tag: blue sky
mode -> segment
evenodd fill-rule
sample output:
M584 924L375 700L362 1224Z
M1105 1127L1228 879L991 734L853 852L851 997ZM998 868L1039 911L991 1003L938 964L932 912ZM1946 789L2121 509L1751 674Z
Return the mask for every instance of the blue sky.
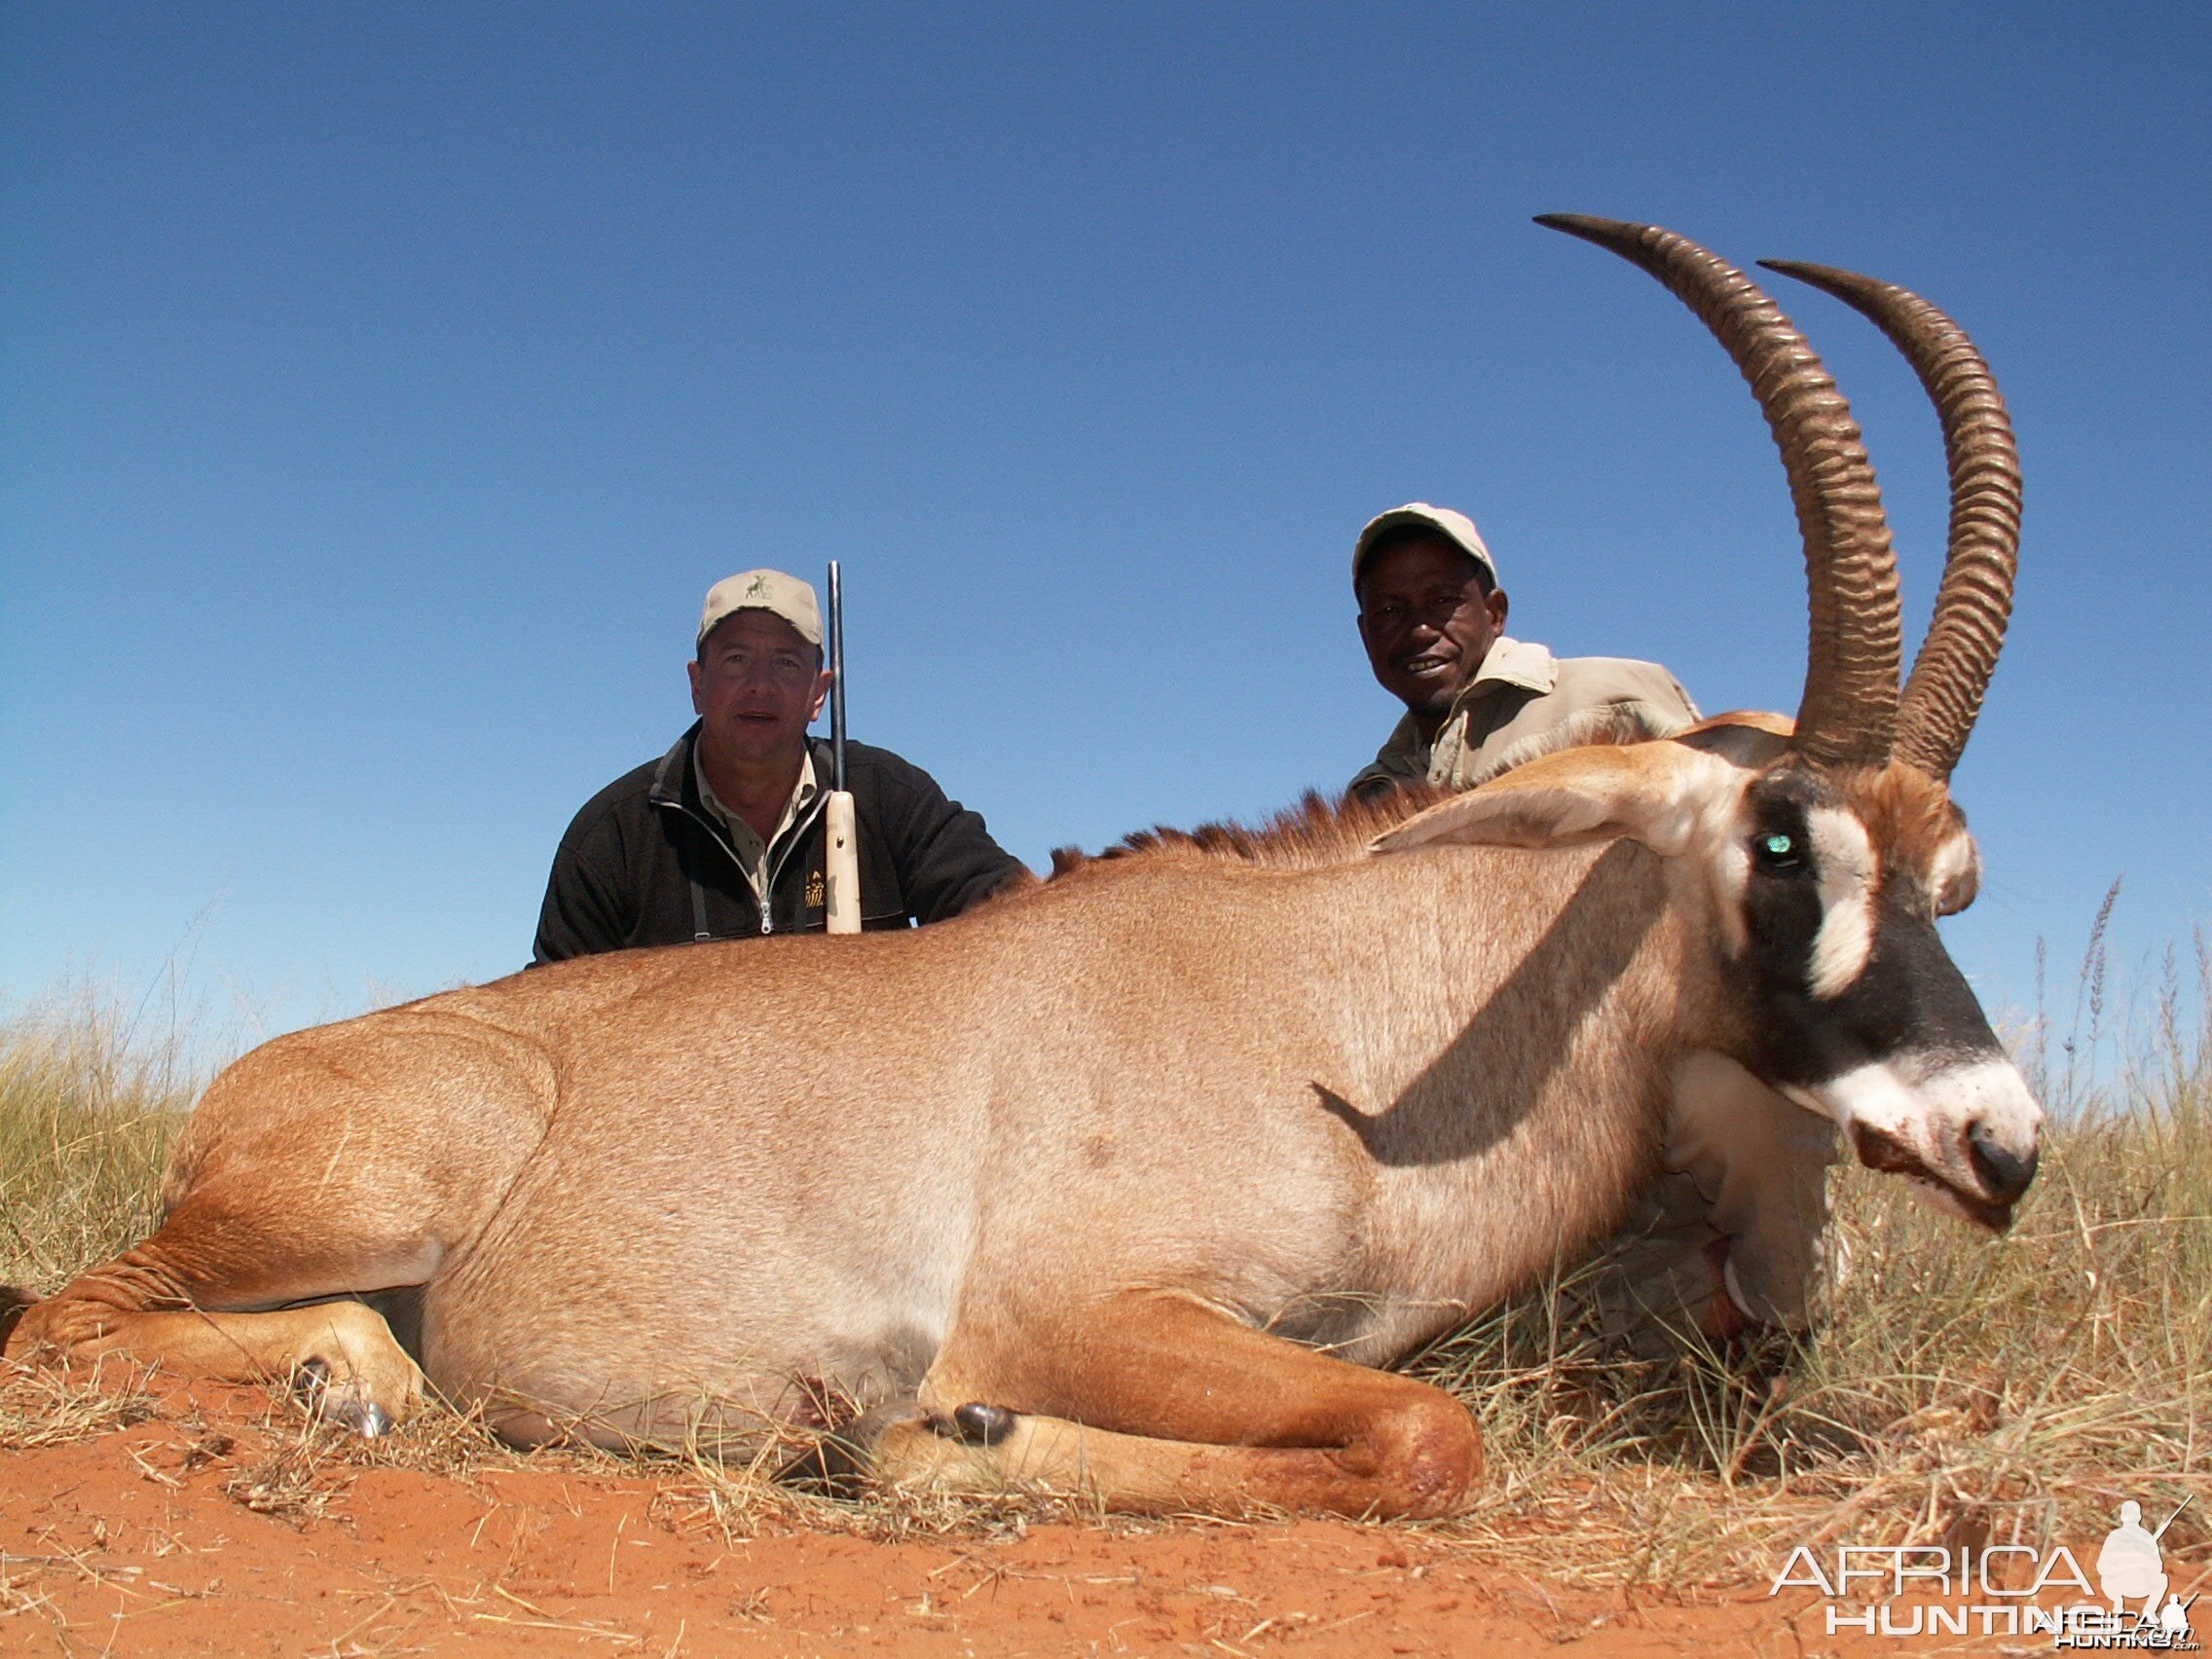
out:
M682 665L703 589L748 565L846 570L853 731L925 764L1030 862L1146 824L1257 815L1355 771L1396 716L1356 650L1345 564L1359 524L1409 497L1469 510L1496 549L1522 637L1668 662L1708 707L1793 707L1803 664L1802 581L1788 500L1763 424L1721 350L1655 282L1529 219L1555 209L1665 222L1734 258L1795 257L1863 269L1927 293L1972 329L2018 422L2029 494L2018 618L1957 790L1982 837L1990 880L1948 937L1992 1002L2027 1002L2039 937L2064 981L2111 880L2122 958L2140 958L2211 915L2212 768L2194 717L2206 688L2207 221L2212 14L2200 6L1209 7L18 6L0 22L0 992L21 1000L87 977L135 993L174 966L193 1005L269 1031L520 965L554 844L575 806L687 722ZM1939 556L1944 491L1936 424L1902 361L1855 314L1776 278L1859 410L1888 493L1917 626Z

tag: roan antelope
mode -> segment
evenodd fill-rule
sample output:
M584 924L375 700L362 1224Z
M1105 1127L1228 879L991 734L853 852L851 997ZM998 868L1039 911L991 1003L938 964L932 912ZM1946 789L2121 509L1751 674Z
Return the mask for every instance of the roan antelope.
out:
M1954 494L1947 564L1933 628L1900 698L1897 580L1878 490L1846 404L1796 329L1746 276L1664 229L1548 218L1654 274L1696 311L1744 370L1779 441L1801 525L1811 589L1810 661L1797 718L1724 716L1671 741L1564 751L1425 809L1309 808L1268 830L1163 837L913 935L695 945L577 960L270 1042L224 1072L191 1120L166 1180L166 1222L149 1240L21 1311L8 1351L128 1352L192 1373L303 1379L334 1415L372 1434L408 1416L428 1382L523 1443L570 1432L615 1444L701 1440L738 1451L786 1424L842 1427L885 1480L961 1487L1019 1477L1132 1509L1269 1505L1393 1515L1451 1512L1481 1477L1481 1437L1460 1404L1383 1366L1606 1232L1654 1171L1671 1074L1718 1053L1842 1127L1864 1162L1905 1175L1967 1219L2000 1232L2035 1172L2040 1112L1936 937L1936 919L1973 897L1978 859L1946 785L1992 671L2009 608L2019 498L2010 432L1991 376L1960 329L1904 290L1821 267L1780 266L1865 312L1905 350L1940 410ZM359 1296L401 1292L419 1366ZM827 1400L882 1402L851 1424Z

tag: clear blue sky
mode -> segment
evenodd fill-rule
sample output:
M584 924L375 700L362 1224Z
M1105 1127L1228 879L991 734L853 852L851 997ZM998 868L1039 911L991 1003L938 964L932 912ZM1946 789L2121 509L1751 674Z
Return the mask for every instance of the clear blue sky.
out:
M1549 209L1661 221L1735 258L1792 257L1861 268L1925 292L1976 333L2011 399L2027 464L2028 523L2015 631L1959 778L1991 878L1948 937L1993 1002L2025 1002L2040 935L2066 973L2114 876L2124 954L2152 949L2210 916L2206 484L2212 12L2200 5L791 7L14 4L0 19L0 992L34 998L74 974L139 989L175 962L195 1002L278 1028L519 965L553 847L574 807L687 723L682 664L703 589L751 564L847 571L853 731L923 763L1030 862L1146 824L1262 813L1362 764L1396 716L1356 650L1345 564L1363 519L1410 497L1465 507L1495 547L1524 638L1669 662L1708 707L1793 707L1803 664L1802 577L1786 490L1761 421L1723 353L1655 282L1528 219ZM1939 554L1944 493L1936 424L1902 361L1855 314L1776 278L1859 409L1889 494L1917 626Z

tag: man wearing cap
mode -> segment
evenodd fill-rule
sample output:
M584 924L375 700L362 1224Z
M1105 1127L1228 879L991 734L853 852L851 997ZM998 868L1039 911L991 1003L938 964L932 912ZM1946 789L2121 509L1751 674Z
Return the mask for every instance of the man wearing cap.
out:
M543 903L533 957L537 964L620 948L825 930L823 806L831 764L828 745L806 737L831 684L823 662L821 614L812 586L782 571L756 569L716 584L708 593L688 672L696 721L665 755L615 781L582 807L559 845ZM888 751L849 742L846 780L855 801L863 928L900 927L948 918L1030 872L991 839L980 817L949 800L928 774Z
M1608 657L1563 657L1502 634L1508 608L1493 558L1471 520L1453 510L1415 501L1376 516L1355 542L1352 572L1359 630L1376 679L1408 708L1374 761L1351 781L1352 793L1373 799L1409 783L1469 789L1546 753L1585 744L1625 743L1669 737L1698 720L1698 711L1677 681L1658 663ZM1718 1055L1700 1053L1677 1064L1665 1173L1576 1286L1601 1327L1648 1353L1661 1352L1672 1329L1694 1324L1709 1338L1733 1338L1761 1327L1803 1330L1839 1267L1826 1229L1825 1170L1836 1155L1833 1131Z
M1415 501L1382 514L1367 524L1355 546L1352 572L1360 634L1376 677L1408 710L1372 763L1352 780L1353 793L1373 797L1409 782L1467 789L1541 754L1585 743L1617 743L1674 735L1700 717L1676 678L1655 663L1611 657L1557 658L1543 646L1504 636L1508 598L1498 583L1495 562L1471 520L1456 511Z

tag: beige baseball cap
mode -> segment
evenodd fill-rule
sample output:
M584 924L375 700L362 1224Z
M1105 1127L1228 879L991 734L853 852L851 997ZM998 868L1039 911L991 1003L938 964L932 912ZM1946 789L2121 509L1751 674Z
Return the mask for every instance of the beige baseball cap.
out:
M1484 570L1493 589L1499 582L1495 562L1471 519L1454 510L1416 500L1384 512L1372 519L1359 535L1352 559L1352 578L1355 588L1373 543L1383 534L1401 527L1414 526L1433 531L1467 553Z
M806 642L819 648L824 641L821 614L815 590L810 583L773 569L757 569L735 574L715 584L707 594L695 645L702 643L718 624L740 609L763 609L789 622Z

